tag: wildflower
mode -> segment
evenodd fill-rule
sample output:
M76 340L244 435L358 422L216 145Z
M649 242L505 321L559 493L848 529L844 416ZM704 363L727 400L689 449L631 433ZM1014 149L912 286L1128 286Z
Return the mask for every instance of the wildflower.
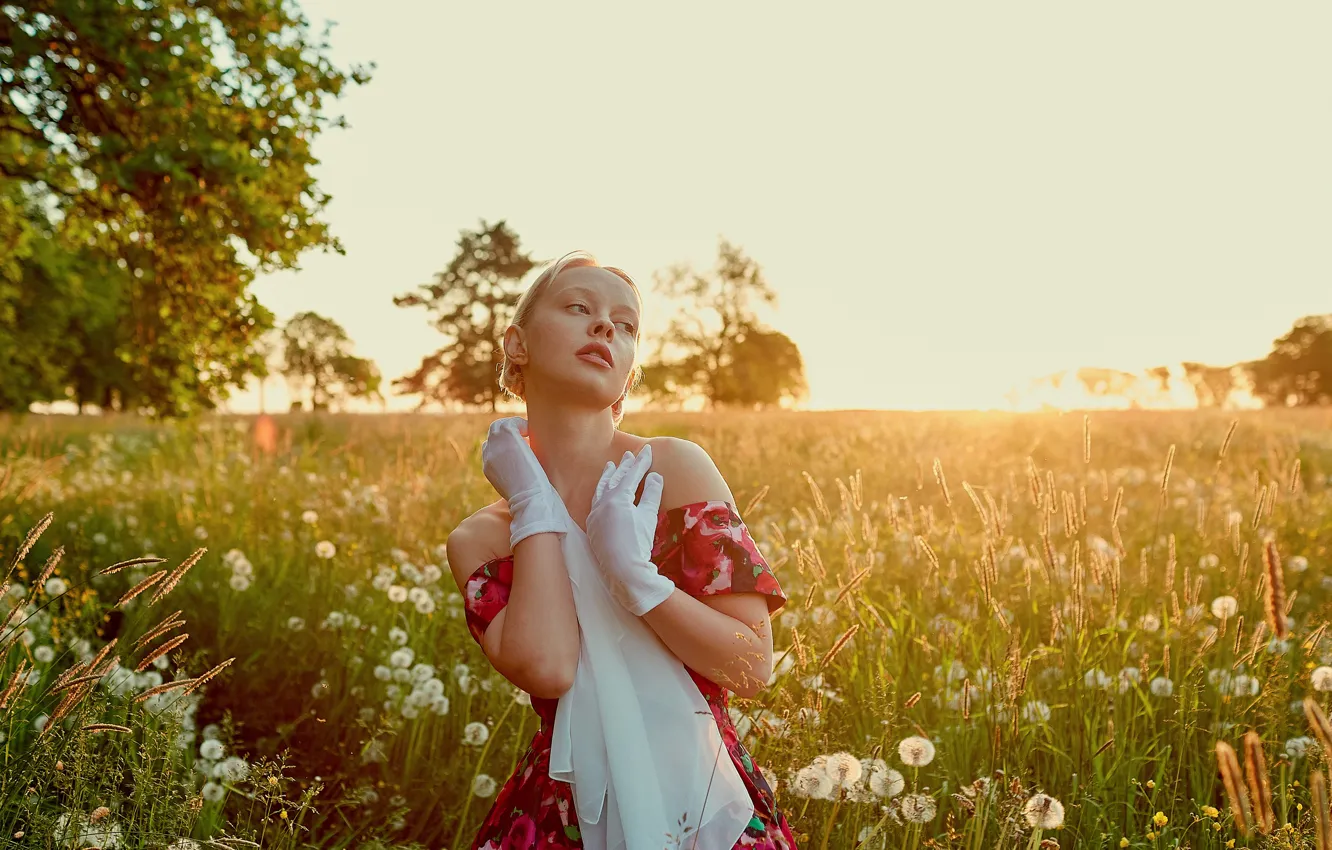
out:
M1171 696L1173 692L1173 684L1172 680L1162 677L1154 677L1149 685L1149 689L1154 696L1165 698Z
M1110 685L1111 681L1108 675L1099 668L1093 668L1084 675L1084 683L1088 688L1105 689Z
M1159 617L1151 613L1147 613L1138 618L1137 626L1140 630L1148 632L1156 632L1161 626L1161 622Z
M1051 710L1048 704L1039 700L1028 700L1024 705L1021 714L1022 720L1029 723L1045 723L1049 721L1051 714Z
M407 590L404 586L395 584L388 587L387 596L390 602L399 603L406 601L407 597Z
M935 801L930 797L923 794L913 793L902 798L900 804L901 815L908 821L914 823L925 823L934 819L937 810Z
M1310 748L1316 746L1316 742L1314 738L1306 736L1302 736L1289 739L1286 741L1284 747L1287 754L1293 761L1303 757L1309 752Z
M872 769L869 773L868 785L871 792L877 796L889 798L894 797L904 791L905 781L901 773L885 765L883 769Z
M1235 597L1228 595L1224 595L1215 598L1211 604L1211 610L1214 616L1219 619L1233 618L1238 611L1238 602Z
M228 583L232 589L238 591L243 591L249 588L251 580L248 576L240 574L233 574Z
M211 781L204 784L202 791L202 795L205 800L211 802L217 802L223 799L225 792L223 785Z
M1287 568L1294 572L1302 572L1308 569L1308 561L1306 557L1301 555L1296 555L1289 558L1287 562Z
M1219 810L1216 808L1208 805L1204 805L1201 810L1203 814L1207 817L1215 819L1219 816Z
M488 727L483 723L476 721L468 723L464 728L463 737L463 743L473 746L479 746L483 745L490 735Z
M208 739L203 742L200 747L200 756L205 759L210 760L218 760L222 758L225 752L223 744L218 739Z
M288 630L297 631L304 629L305 625L304 619L298 616L293 616L288 618L287 623Z
M825 769L836 785L842 788L849 788L861 778L862 768L859 760L849 752L839 752L828 756Z
M315 525L318 521L318 515L316 511L312 510L307 510L302 513L301 520L308 525Z
M1162 828L1167 825L1168 819L1163 812L1157 811L1152 819L1152 824L1158 828Z
M44 586L45 593L49 596L54 597L66 592L68 586L65 580L57 576L48 579Z
M472 791L477 797L487 798L493 795L496 790L496 783L494 779L486 774L479 774L473 779Z
M816 799L830 799L835 788L833 780L825 770L811 765L802 768L795 773L790 782L792 793L798 797Z
M388 636L390 642L398 646L402 646L406 644L408 640L408 636L407 632L399 627L396 626L389 629Z
M336 547L331 541L325 540L320 540L315 547L315 554L322 559L331 559L336 553Z
M1319 666L1312 671L1311 678L1314 689L1320 691L1332 691L1332 666Z
M1023 807L1023 814L1030 826L1044 830L1057 829L1064 823L1064 808L1060 801L1044 793L1037 793L1030 798Z
M899 745L899 755L902 761L909 766L919 767L927 765L933 760L935 753L935 747L929 739L919 736L912 736L903 740ZM932 814L926 820L933 818Z
M396 650L390 655L389 662L393 667L402 668L408 668L412 665L414 658L414 651L409 647L404 646Z

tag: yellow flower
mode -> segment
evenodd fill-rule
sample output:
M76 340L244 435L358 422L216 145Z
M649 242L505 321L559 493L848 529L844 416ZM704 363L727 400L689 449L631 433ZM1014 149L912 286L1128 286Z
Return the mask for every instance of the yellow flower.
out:
M1154 780L1149 779L1146 783L1146 787L1148 790L1152 790L1155 788L1155 784Z
M1119 848L1126 848L1130 846L1129 840L1125 837L1121 837L1119 844Z
M1157 837L1157 833L1149 830L1146 834L1146 838L1150 841L1154 841Z
M1235 848L1235 839L1231 839L1225 844L1226 848Z
M1219 810L1214 807L1205 805L1201 809L1204 815L1211 818L1217 818L1219 814Z
M1296 805L1297 811L1303 811L1303 807L1302 803L1297 803Z
M1213 831L1220 831L1222 825L1218 822L1214 822L1212 825Z
M1168 824L1168 819L1162 812L1158 811L1152 818L1152 823L1158 827L1163 827Z

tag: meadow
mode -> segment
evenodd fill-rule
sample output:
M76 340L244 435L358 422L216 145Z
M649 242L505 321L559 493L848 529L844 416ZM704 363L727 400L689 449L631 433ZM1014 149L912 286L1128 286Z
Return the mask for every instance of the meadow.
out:
M773 620L778 662L768 689L751 699L732 698L732 715L805 848L990 847L1328 847L1327 765L1332 645L1332 409L1242 412L629 414L622 427L639 435L674 434L704 445L728 480L740 512L791 601ZM222 416L159 425L133 418L24 417L0 420L0 594L0 840L21 847L464 847L536 727L529 701L492 670L467 632L443 544L456 522L495 497L479 466L488 415L379 416L279 415L280 441L271 455L255 447L252 417Z

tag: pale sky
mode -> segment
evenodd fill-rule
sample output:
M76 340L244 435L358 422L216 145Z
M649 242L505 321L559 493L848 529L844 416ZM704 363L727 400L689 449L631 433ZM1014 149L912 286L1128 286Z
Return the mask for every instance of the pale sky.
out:
M391 299L428 281L452 260L460 231L506 218L535 258L548 259L584 247L650 287L655 272L680 261L710 272L723 235L759 263L781 300L762 317L800 346L811 391L808 408L1006 408L1005 391L1033 377L1085 365L1134 370L1188 360L1225 364L1262 356L1299 316L1332 311L1332 85L1332 4L1307 2L769 4L680 2L664 5L300 0L316 34L332 18L331 55L339 67L375 60L373 80L330 105L352 125L318 137L316 178L333 199L325 214L348 254L308 253L300 271L263 276L254 289L281 320L308 308L337 320L389 381L414 369L441 342L422 309L395 308ZM664 327L671 305L647 301L644 331ZM286 387L275 378L267 386L268 410L286 410ZM234 411L257 410L254 389L233 399ZM417 399L390 397L389 409L409 409Z

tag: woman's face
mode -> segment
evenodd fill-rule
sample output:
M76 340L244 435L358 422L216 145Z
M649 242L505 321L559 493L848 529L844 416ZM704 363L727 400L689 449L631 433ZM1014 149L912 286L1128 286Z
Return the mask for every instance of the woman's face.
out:
M637 296L625 280L603 268L583 266L564 270L541 295L525 330L527 359L522 365L529 394L535 382L543 392L574 392L596 405L609 408L623 395L635 362L639 324L639 306Z

